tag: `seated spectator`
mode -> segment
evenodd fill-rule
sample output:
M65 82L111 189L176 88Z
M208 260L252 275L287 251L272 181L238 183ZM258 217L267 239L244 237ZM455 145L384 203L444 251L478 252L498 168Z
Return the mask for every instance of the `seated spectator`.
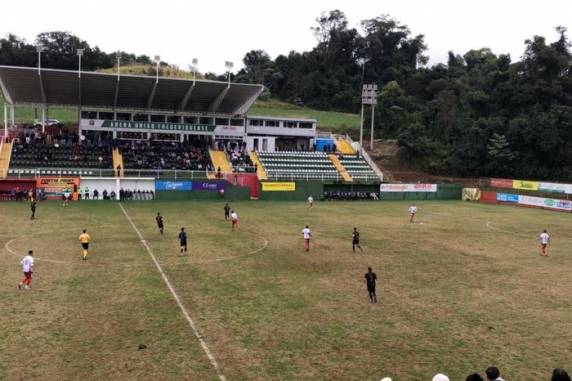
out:
M96 188L93 192L93 198L94 200L98 200L99 198L99 193L97 189Z
M557 368L553 370L551 381L571 381L571 379L570 377L565 370L560 368Z
M111 191L109 199L111 200L115 200L116 198L116 193L115 191Z
M487 368L486 372L487 380L492 381L504 381L504 380L501 376L499 369L496 367L492 366L488 368Z
M484 381L482 377L479 374L475 373L466 377L465 381Z

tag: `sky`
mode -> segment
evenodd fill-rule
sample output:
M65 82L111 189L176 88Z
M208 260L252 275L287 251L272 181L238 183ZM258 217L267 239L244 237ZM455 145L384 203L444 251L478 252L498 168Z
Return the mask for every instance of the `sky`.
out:
M446 62L449 49L460 55L471 49L487 47L497 54L510 53L514 61L523 54L525 39L541 34L550 41L556 39L555 26L560 25L567 27L572 34L572 0L533 1L529 0L481 0L477 1L457 0L290 0L286 1L258 0L209 1L175 0L153 1L111 0L41 0L5 0L0 7L0 36L13 33L33 43L37 33L57 30L70 32L107 52L119 50L151 56L160 55L162 60L186 69L194 57L199 59L199 72L225 72L225 61L234 62L235 71L241 67L244 54L253 49L265 50L274 58L291 50L306 51L315 46L316 40L311 30L319 14L338 8L346 14L351 27L358 27L361 20L387 14L409 27L414 35L424 33L431 64Z

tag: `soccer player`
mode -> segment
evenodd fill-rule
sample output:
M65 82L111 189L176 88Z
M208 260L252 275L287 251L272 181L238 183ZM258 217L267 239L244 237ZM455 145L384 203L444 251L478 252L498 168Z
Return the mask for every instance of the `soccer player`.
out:
M368 271L364 276L371 304L372 303L377 303L376 292L376 285L377 277L375 273L373 272L371 267L368 267Z
M363 252L363 250L360 245L360 234L356 227L355 226L352 235L352 247L354 254L356 251L356 247L359 248L360 251Z
M307 200L309 207L310 208L314 207L313 206L313 204L314 200L312 196L310 195Z
M547 257L548 256L547 251L547 245L548 247L550 241L550 237L546 230L543 230L543 233L540 234L538 239L539 239L541 246L541 254L539 255Z
M165 234L164 233L164 227L163 218L158 211L156 218L155 219L161 235Z
M23 258L21 262L22 268L23 274L24 272L24 277L18 285L18 289L22 289L23 286L25 289L29 289L31 285L33 268L34 260L33 255L33 251L29 250L27 255Z
M304 242L304 248L307 253L310 249L310 243L311 235L312 235L308 225L306 225L304 229L302 231Z
M236 228L234 227L238 228L238 224L239 218L237 213L233 210L231 212L231 225L233 230Z
M180 243L180 254L183 255L187 252L187 234L185 231L184 227L181 227L181 230L178 236Z
M30 219L30 220L34 220L35 219L35 215L37 204L35 199L33 198L32 197L30 206L31 212L32 213Z
M63 206L68 206L70 197L71 195L71 191L67 186L63 191L63 195L64 201Z
M228 221L230 214L230 207L227 202L224 207L224 213L225 221Z
M410 223L414 223L415 216L418 210L416 205L414 204L412 204L409 208L408 210L410 214Z
M87 260L88 252L89 248L89 244L91 240L91 238L88 233L86 229L84 229L79 237L79 240L81 244L82 248L82 260Z

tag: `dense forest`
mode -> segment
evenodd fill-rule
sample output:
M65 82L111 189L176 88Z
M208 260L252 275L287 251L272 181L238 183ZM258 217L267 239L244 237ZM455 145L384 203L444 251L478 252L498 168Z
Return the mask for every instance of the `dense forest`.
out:
M360 30L348 27L348 21L342 11L334 10L317 18L312 30L317 40L316 46L309 52L292 52L272 59L263 49L247 52L243 60L244 66L235 77L235 81L261 83L268 87L267 96L318 109L357 112L360 108L361 83L377 83L380 88L376 119L376 138L397 139L401 158L421 169L440 174L467 176L499 176L537 179L572 180L572 52L566 29L557 26L558 40L549 43L544 37L534 35L524 42L522 58L516 59L505 54L496 55L486 48L466 52L462 55L450 51L447 63L428 67L424 35L413 36L407 26L387 16L382 16L362 21ZM116 59L115 53L107 54L68 33L52 32L39 35L37 39L46 49L44 61L46 67L76 69L75 48L85 48L83 64L87 70L113 67ZM35 46L13 35L0 40L0 65L35 66ZM122 63L150 63L149 57L122 52ZM208 72L205 77L215 79L221 77Z

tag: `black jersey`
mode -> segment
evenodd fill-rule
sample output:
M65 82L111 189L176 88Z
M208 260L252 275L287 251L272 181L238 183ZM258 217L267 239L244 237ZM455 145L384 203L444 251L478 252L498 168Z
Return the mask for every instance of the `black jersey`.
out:
M376 284L377 277L375 273L373 272L369 272L365 274L364 278L366 279L367 287L370 288L375 288Z
M184 242L186 245L187 240L187 236L186 232L180 232L179 235L179 239L182 245Z
M353 242L355 243L359 243L360 237L360 233L358 231L354 231L352 235L353 237Z
M156 222L159 227L163 227L163 217L161 216L156 216Z

